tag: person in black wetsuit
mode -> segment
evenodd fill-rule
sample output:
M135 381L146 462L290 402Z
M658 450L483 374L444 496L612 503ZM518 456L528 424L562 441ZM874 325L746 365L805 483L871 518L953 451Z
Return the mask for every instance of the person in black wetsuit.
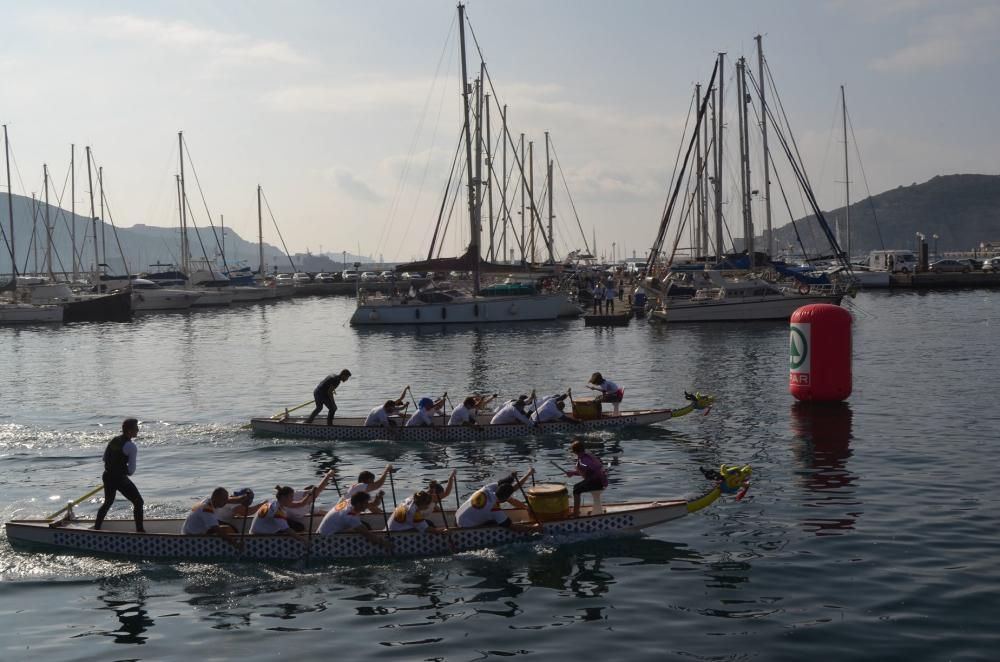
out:
M115 437L109 442L104 452L103 459L105 467L102 478L104 489L104 501L97 514L94 529L100 529L107 513L114 502L118 491L133 503L136 532L144 532L143 521L143 500L139 491L129 477L134 474L136 468L137 450L136 444L132 440L138 435L138 420L131 418L125 420L122 425L122 434Z
M306 420L306 424L311 424L315 418L322 410L324 406L328 408L327 421L327 425L332 425L333 420L337 407L333 395L337 388L340 384L347 381L351 376L351 372L345 369L336 374L330 374L315 388L313 393L316 405L315 409Z

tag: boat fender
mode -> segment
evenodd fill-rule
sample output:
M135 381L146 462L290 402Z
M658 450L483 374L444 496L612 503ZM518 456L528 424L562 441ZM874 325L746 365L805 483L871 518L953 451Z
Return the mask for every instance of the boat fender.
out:
M444 307L442 307L441 310L441 317L442 319L446 319L447 317L447 309Z
M418 321L419 320L421 315L420 310L418 307L416 310L415 308L415 317Z
M809 294L810 290L810 286L804 283L799 286L798 290L799 294L804 295L805 295Z
M518 311L517 306L516 304L512 304L510 307L509 312L512 315L516 315Z

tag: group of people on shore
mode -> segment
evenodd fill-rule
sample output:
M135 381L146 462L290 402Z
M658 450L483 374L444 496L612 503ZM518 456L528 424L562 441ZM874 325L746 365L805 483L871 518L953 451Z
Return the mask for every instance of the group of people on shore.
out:
M440 423L449 426L475 426L480 424L479 416L497 396L471 395L465 398L460 405L453 409L450 416L445 416L446 395L435 400L429 397L420 398L412 415L406 416L405 411L409 405L404 401L405 392L397 399L390 399L370 410L364 421L365 427L430 427ZM580 422L571 412L567 412L565 403L569 393L555 394L538 398L533 390L530 395L521 395L504 403L492 413L489 425L522 424L533 426L542 423L557 421ZM314 390L315 409L304 422L311 424L324 407L328 410L327 425L332 425L337 409L334 397L336 388L351 377L350 370L344 369L323 379ZM598 402L612 404L616 416L625 390L606 378L600 373L595 371L588 382L587 387L600 392Z
M432 534L447 533L449 523L445 514L441 513L443 528L432 524L431 515L444 510L443 501L457 490L457 472L453 470L444 484L434 480L389 509L385 506L383 485L396 469L388 463L377 479L372 471L362 471L354 484L342 493L333 471L328 471L319 483L299 490L287 485L276 485L273 497L255 504L253 489L243 488L230 492L224 487L216 487L208 497L194 504L183 523L181 533L185 535L218 535L232 542L243 535L290 535L304 542L309 535L330 536L340 533L359 533L374 544L389 547L392 533L412 530ZM469 495L454 513L454 527L502 526L520 532L533 532L540 528L538 521L514 521L501 506L508 503L515 509L531 511L530 507L513 496L536 474L533 467L521 477L514 473L484 485ZM100 530L118 492L132 502L137 532L144 532L143 500L131 477L137 469L138 449L134 441L139 431L138 420L129 418L123 422L122 432L107 444L103 457L105 468L103 475L105 497L93 527ZM574 501L573 516L579 516L580 498L585 492L602 492L608 485L607 472L600 460L587 452L582 441L576 440L569 447L577 457L576 467L564 474L583 478L573 488ZM331 509L318 508L317 500L332 481L340 497ZM382 514L385 527L381 536L361 516L366 512Z

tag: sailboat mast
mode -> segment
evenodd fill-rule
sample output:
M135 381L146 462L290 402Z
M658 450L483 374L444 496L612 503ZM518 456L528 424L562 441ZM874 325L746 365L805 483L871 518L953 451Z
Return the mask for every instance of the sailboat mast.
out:
M37 235L38 209L38 203L35 192L32 192L32 236L31 245L33 249L33 273L37 276L40 272L38 257L38 239Z
M476 102L475 119L475 176L477 211L477 217L481 219L482 211L482 176L483 154L483 81L482 73L485 64L481 62L480 69L480 76L475 83Z
M847 129L846 100L844 86L841 86L843 125L844 155L845 210L846 230L847 235L846 244L847 261L851 260L852 243L850 217L850 185L849 174L848 151Z
M72 277L74 281L78 278L79 264L76 249L76 226L75 203L75 144L71 144L71 238L72 260Z
M181 249L181 271L185 276L185 283L188 275L189 248L188 239L186 217L186 192L185 187L184 164L183 132L178 132L179 162L180 162L179 171L180 197Z
M506 197L508 176L507 178L507 139L503 140L502 165L503 178L502 183L502 193L504 214L503 225L503 230L501 242L502 250L502 262L507 260L507 228L509 221L509 208ZM502 112L503 136L507 138L507 105L505 104Z
M259 272L262 279L265 274L264 251L263 246L262 223L262 208L261 204L262 188L258 184L257 191L258 225L259 260ZM358 253L360 257L360 247Z
M471 240L469 253L473 260L473 293L478 296L480 289L480 225L477 216L478 205L476 195L477 191L474 180L469 100L469 90L467 72L464 17L465 7L461 2L458 6L462 77L461 79L464 115L464 128L466 148L466 167L471 230L470 234Z
M755 268L755 259L754 230L752 218L751 191L749 153L748 110L749 97L746 85L746 65L745 58L740 57L737 65L738 77L738 96L739 100L738 113L740 124L741 177L741 187L745 244L748 254L750 267Z
M16 256L14 238L14 223L12 193L11 183L10 162L8 135L7 125L3 125L6 169L7 196L10 230L10 244L12 276L16 283L17 272L16 263Z
M493 169L492 144L490 114L490 95L486 94L485 99L486 150L487 189L489 240L489 248L488 255L490 261L496 261L494 237L495 229L493 202Z
M103 166L98 167L98 177L99 199L100 215L101 223L100 227L101 235L101 250L102 262L107 264L106 249L106 230L105 223L103 218L104 214L104 202L103 179Z
M703 232L705 220L703 210L703 189L702 184L704 177L702 147L702 130L697 127L696 160L697 173L696 180L696 223L694 247L695 253L695 257L705 254L702 247ZM701 85L696 83L695 98L695 104L699 103L701 96Z
M99 293L101 290L99 267L99 257L97 237L97 218L95 211L91 158L91 153L90 146L86 146L87 167L89 196L90 202L90 214L91 218L94 243L94 272L95 286Z
M46 253L45 262L46 270L51 278L54 280L54 275L52 265L52 231L50 223L48 187L48 173L47 164L43 164L43 180L44 190L45 212L44 216L46 232Z
M724 247L722 225L722 146L724 122L723 118L724 80L724 59L725 53L719 52L718 57L720 75L717 96L718 101L716 110L717 124L713 121L715 169L714 173L715 213L716 253L716 260L721 262L724 252Z
M768 255L773 258L774 254L774 241L772 227L772 210L771 206L769 173L770 169L767 133L767 111L765 97L764 60L762 49L762 36L758 35L754 38L757 42L759 94L761 113L762 147L763 154L764 198L765 203L766 231L767 236L766 243Z
M554 252L553 221L554 217L553 210L553 191L552 184L553 168L549 153L549 144L550 140L548 131L546 131L545 136L547 175L548 203L548 233L547 237L548 259L551 264L554 264Z
M520 154L521 194L521 233L520 237L521 251L521 264L526 263L527 238L526 233L526 220L525 216L526 212L525 204L526 190L526 184L523 165L525 162L525 136L522 132L520 135Z
M529 245L530 249L530 261L533 265L536 261L536 249L535 228L536 210L534 194L534 180L533 167L534 163L533 154L533 141L529 141L528 146L529 181L528 194L529 199L530 229L529 231L530 241Z

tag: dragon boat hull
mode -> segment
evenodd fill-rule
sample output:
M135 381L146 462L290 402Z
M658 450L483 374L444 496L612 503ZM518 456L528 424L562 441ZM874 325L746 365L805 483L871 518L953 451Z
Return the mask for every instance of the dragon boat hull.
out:
M517 532L505 527L450 528L447 533L393 532L390 537L392 551L371 542L361 534L345 533L328 536L312 535L307 545L289 536L234 536L231 542L209 535L180 535L183 519L152 519L145 522L146 533L136 533L132 520L106 520L102 530L92 530L93 520L74 520L56 528L43 520L15 520L6 523L7 537L13 546L24 549L42 548L65 553L140 559L192 559L222 562L254 560L312 560L423 557L486 549L534 538L534 534ZM677 519L708 505L719 497L717 488L694 500L670 500L606 505L603 514L592 515L586 507L579 517L544 522L544 535L555 542L632 533ZM365 514L365 519L379 535L384 535L382 515ZM506 510L514 522L530 522L532 517L523 509ZM444 527L440 512L428 518L434 526ZM446 511L447 522L454 523L454 511ZM317 528L321 520L317 516L313 526Z
M363 418L338 418L329 427L321 418L311 424L301 417L251 419L251 427L255 433L275 436L347 441L366 440L380 440L434 442L452 442L517 438L535 434L560 433L575 433L598 430L650 425L685 415L708 405L704 402L691 403L680 409L658 409L623 411L618 415L606 415L590 420L545 422L532 427L523 423L490 425L491 414L479 415L479 424L474 426L447 426L443 420L433 426L419 427L406 427L401 418L399 425L392 427L365 427Z

